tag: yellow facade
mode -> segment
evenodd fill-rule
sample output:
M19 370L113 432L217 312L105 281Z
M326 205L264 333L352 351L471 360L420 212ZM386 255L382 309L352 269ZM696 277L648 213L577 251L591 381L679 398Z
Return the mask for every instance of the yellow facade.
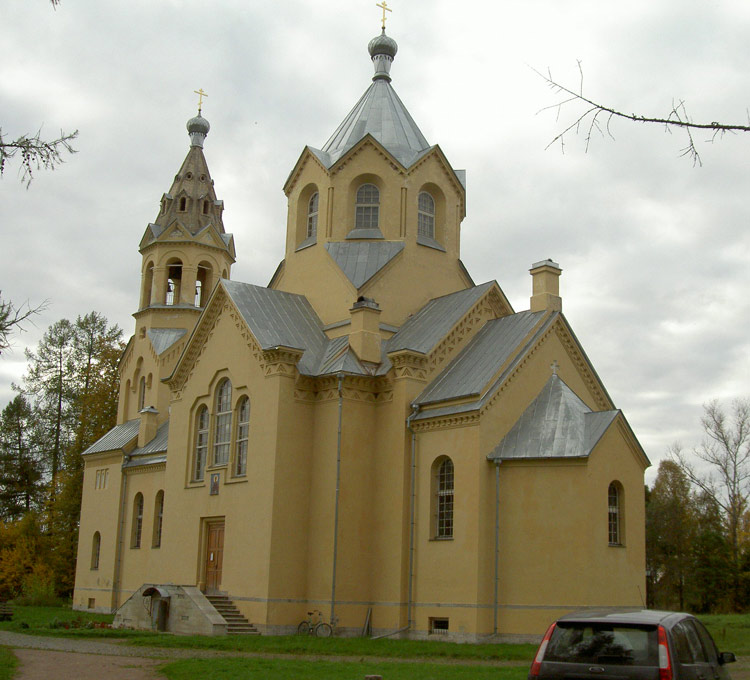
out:
M369 621L373 631L479 640L491 635L538 635L557 614L577 607L610 605L641 606L645 585L643 471L649 463L621 413L615 408L561 312L558 266L550 261L534 264L530 311L515 314L496 282L475 286L460 260L460 228L466 205L464 182L437 146L428 146L402 105L390 98L390 77L382 65L396 54L385 33L369 47L376 67L369 114L353 112L340 130L360 130L357 140L336 134L323 150L305 148L284 186L289 206L285 258L267 289L229 280L235 245L221 224L222 203L216 199L202 148L209 124L199 116L187 124L193 145L140 244L143 263L135 333L122 359L118 426L85 453L84 489L74 607L110 611L139 596L143 584L176 584L227 594L248 620L267 633L292 632L310 609L318 609L343 634L355 634ZM387 105L412 128L404 143L371 121ZM560 408L557 434L550 435L535 411L541 399ZM540 431L550 446L531 446Z

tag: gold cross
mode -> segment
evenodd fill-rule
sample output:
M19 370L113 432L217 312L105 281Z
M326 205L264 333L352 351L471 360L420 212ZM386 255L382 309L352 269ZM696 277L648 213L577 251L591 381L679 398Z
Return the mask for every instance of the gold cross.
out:
M376 6L382 8L383 12L382 21L382 27L384 31L386 27L386 12L393 12L387 5L386 0L381 3L377 3Z
M202 103L202 101L203 97L207 97L208 96L201 88L198 90L196 90L193 92L199 95L199 100L198 115L201 115Z

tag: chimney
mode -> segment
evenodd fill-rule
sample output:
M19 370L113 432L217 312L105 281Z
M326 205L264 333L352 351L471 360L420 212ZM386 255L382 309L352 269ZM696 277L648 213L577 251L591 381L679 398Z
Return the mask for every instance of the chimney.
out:
M152 405L143 409L139 412L140 418L140 422L137 446L140 448L149 442L153 440L156 435L158 425L157 424L158 412Z
M532 295L530 299L530 308L531 312L548 311L562 311L562 302L559 292L559 280L562 270L556 262L548 259L533 264L530 273L532 277Z
M360 360L372 363L381 363L381 337L379 329L379 319L381 312L378 304L372 299L360 296L350 310L351 318L351 330L349 338L350 346Z

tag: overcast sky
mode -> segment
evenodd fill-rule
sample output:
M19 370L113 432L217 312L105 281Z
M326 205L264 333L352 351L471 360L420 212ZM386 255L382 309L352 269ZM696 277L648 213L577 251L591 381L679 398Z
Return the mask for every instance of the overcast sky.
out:
M392 71L393 85L430 143L440 145L454 168L468 170L467 216L462 227L462 259L477 284L495 278L517 311L528 308L531 263L550 257L562 265L563 310L616 404L625 414L654 465L646 477L651 480L668 446L677 440L690 447L701 439L700 406L709 399L749 396L750 242L750 135L728 136L712 143L705 133L696 136L704 167L679 157L687 139L656 126L614 122L614 140L595 137L587 153L583 137L568 136L565 147L544 148L576 115L576 109L536 113L557 101L531 66L576 87L581 60L587 94L630 113L667 115L674 101L685 100L693 120L746 123L749 103L750 5L746 0L634 0L628 3L546 0L392 0L387 31L400 45ZM42 128L43 137L78 129L77 152L53 173L39 171L29 190L18 180L16 163L8 166L0 183L0 289L5 300L50 305L0 359L0 409L25 371L24 346L34 346L50 323L96 310L131 334L141 275L138 243L189 148L185 122L195 114L198 87L209 93L202 112L212 125L204 147L218 197L225 201L224 228L234 234L238 256L232 278L265 286L283 255L286 209L282 186L305 144L320 148L371 82L372 66L365 47L379 31L377 0L130 0L120 3L97 0L63 0L56 12L46 0L3 0L3 43L0 61L0 127L8 139Z

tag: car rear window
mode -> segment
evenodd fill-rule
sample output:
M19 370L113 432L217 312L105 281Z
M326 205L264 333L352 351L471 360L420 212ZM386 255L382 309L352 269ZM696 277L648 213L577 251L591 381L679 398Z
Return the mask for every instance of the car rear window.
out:
M548 661L618 665L658 666L658 649L657 630L655 626L650 626L565 622L558 622L549 643L544 659Z

